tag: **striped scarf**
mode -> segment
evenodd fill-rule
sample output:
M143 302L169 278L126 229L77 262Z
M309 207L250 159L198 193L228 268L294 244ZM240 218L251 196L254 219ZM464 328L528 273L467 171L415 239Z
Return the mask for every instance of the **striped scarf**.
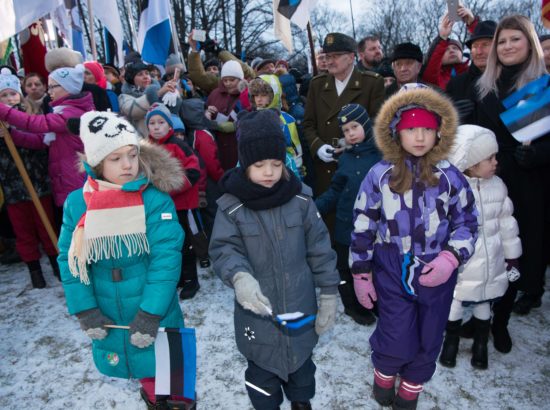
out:
M81 283L90 284L86 265L102 259L119 258L123 256L123 245L127 250L127 257L150 252L146 234L145 213L142 194L147 185L142 185L138 191L123 191L121 186L89 177L83 187L83 194L87 209L78 222L73 233L68 255L69 269L74 277L80 277Z

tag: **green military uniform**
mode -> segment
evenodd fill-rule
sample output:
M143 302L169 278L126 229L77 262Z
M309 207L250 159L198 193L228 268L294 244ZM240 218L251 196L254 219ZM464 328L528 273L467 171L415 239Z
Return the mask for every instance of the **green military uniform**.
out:
M308 92L303 125L304 133L310 147L310 151L314 159L314 164L316 175L315 196L321 195L329 186L331 179L337 167L337 162L326 163L319 159L316 154L319 148L325 144L332 145L332 139L342 137L338 122L337 116L343 106L352 103L361 104L367 111L370 118L374 119L385 98L384 80L379 74L371 72L361 72L355 67L348 83L340 96L337 95L334 76L327 74L318 75L311 80Z

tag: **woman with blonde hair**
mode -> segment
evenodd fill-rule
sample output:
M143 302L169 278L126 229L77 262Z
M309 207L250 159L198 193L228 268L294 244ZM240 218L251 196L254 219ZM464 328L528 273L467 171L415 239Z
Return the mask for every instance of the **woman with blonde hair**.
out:
M543 58L543 52L533 25L526 17L519 15L512 15L500 19L488 59L487 67L477 83L478 100L476 104L476 123L496 133L499 150L496 156L500 167L500 175L508 189L509 195L513 202L523 248L523 254L519 261L522 278L510 287L502 299L494 304L493 309L494 313L492 326L495 348L501 352L506 353L512 349L512 341L507 330L507 324L512 310L519 314L526 314L533 308L540 306L545 268L544 246L545 238L549 232L545 232L545 218L548 207L548 191L550 184L550 132L535 140L522 144L515 139L500 119L499 114L506 110L501 103L505 98L528 83L547 73ZM517 290L524 291L514 306Z

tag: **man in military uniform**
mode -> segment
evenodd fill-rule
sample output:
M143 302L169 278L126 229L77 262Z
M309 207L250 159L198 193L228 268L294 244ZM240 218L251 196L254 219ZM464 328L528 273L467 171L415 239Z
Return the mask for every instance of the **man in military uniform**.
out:
M314 166L316 174L315 195L319 195L326 191L337 166L336 159L332 154L338 139L342 137L338 124L337 115L343 106L350 103L357 103L365 107L372 122L384 100L385 92L383 79L379 74L371 72L360 72L354 65L354 61L357 45L354 39L341 33L329 33L324 40L323 47L327 60L328 73L318 75L311 80L308 91L303 124L304 133L310 147L311 154L314 158Z

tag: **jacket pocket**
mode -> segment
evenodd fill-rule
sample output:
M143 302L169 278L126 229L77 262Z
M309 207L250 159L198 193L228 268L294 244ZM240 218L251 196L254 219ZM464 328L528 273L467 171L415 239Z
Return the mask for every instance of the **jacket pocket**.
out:
M297 212L293 212L285 214L284 213L284 218L286 227L289 228L298 227L303 225L303 221L301 213Z
M243 236L259 236L260 234L260 228L258 224L256 223L238 223L238 227L241 232Z

